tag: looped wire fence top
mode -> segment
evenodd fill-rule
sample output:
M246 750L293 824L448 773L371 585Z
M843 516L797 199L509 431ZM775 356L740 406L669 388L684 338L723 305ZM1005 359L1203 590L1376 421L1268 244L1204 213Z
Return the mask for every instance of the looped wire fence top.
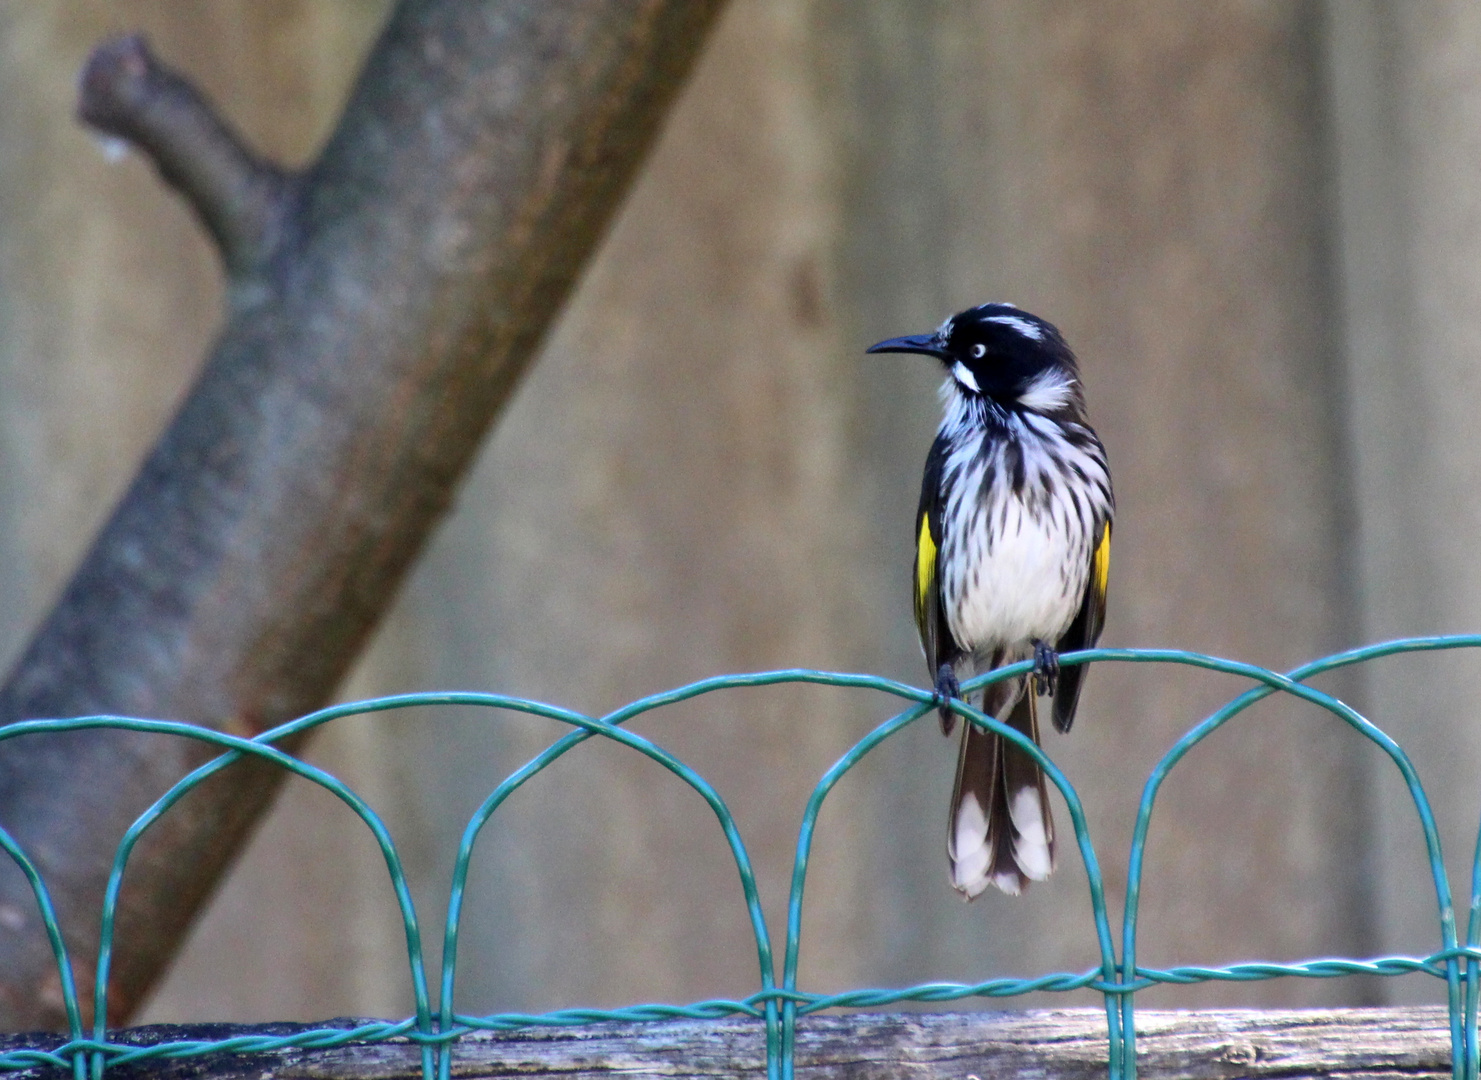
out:
M339 1047L348 1043L407 1039L420 1046L426 1080L449 1080L456 1040L470 1031L617 1021L754 1017L764 1022L769 1080L791 1080L797 1018L829 1008L878 1007L905 1001L946 1002L972 998L1008 998L1033 992L1091 989L1105 995L1109 1072L1113 1080L1135 1080L1135 992L1159 984L1424 973L1445 981L1455 1078L1478 1080L1478 1006L1481 1002L1481 831L1472 862L1471 898L1464 942L1460 940L1433 810L1408 755L1390 737L1340 700L1302 683L1312 676L1393 654L1481 646L1481 634L1403 639L1338 653L1285 673L1176 649L1097 649L1062 655L1062 665L1112 662L1180 664L1241 676L1255 684L1185 734L1157 763L1143 789L1131 842L1119 955L1106 904L1103 879L1079 794L1066 776L1030 739L959 700L951 704L958 716L1013 741L1038 761L1068 807L1089 887L1099 965L1086 972L817 994L798 988L798 961L807 870L818 814L837 781L882 742L936 709L932 692L875 676L795 670L715 677L642 699L600 718L537 702L493 693L429 693L387 697L326 708L249 739L175 722L104 716L22 722L0 727L0 741L26 734L110 727L197 739L224 751L176 783L134 822L118 845L104 900L90 1034L84 1030L78 989L50 895L35 865L1 825L0 844L29 880L57 963L70 1039L58 1048L17 1049L0 1055L0 1070L69 1066L78 1080L101 1080L107 1065L217 1053ZM349 806L374 836L385 862L403 926L416 1011L410 1019L338 1029L139 1046L109 1041L105 1028L107 988L120 888L131 853L145 831L193 788L247 754L273 763L327 790ZM1137 929L1145 849L1153 809L1163 781L1191 748L1244 710L1277 691L1302 698L1330 712L1385 753L1407 785L1425 840L1437 908L1438 947L1430 956L1153 968L1136 964ZM561 756L595 735L629 747L662 765L695 791L711 809L735 863L756 946L760 989L746 999L705 1001L683 1006L648 1004L613 1010L569 1009L543 1014L464 1015L455 1009L456 962L470 858L484 826L508 797ZM544 716L573 729L502 782L475 811L462 836L452 874L436 1009L432 1001L419 924L400 854L383 822L357 794L335 777L274 747L275 742L340 718L412 706L472 706ZM772 939L744 842L719 792L683 761L622 725L646 712L720 690L801 682L879 691L906 702L904 710L872 730L821 777L809 798L799 827L778 980ZM1029 672L1033 662L1023 661L966 681L962 693Z

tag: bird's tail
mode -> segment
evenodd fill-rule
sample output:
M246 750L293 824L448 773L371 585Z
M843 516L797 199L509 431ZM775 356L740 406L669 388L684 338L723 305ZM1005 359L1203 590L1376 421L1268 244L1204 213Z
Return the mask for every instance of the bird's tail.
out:
M979 730L968 722L963 733L951 810L948 846L953 885L970 901L992 884L1011 896L1020 893L1030 881L1046 879L1054 870L1054 832L1043 771L1029 755L1000 736ZM1038 742L1036 695L1020 680L1005 722ZM1003 701L992 712L1002 718Z

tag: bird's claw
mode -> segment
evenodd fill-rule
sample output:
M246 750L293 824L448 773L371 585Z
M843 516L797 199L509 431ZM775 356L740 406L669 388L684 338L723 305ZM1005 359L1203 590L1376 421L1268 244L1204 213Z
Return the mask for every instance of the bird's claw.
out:
M1060 667L1057 652L1044 641L1036 639L1033 643L1034 649L1034 662L1033 679L1035 692L1041 696L1051 696L1055 692L1060 671Z
M960 699L960 685L953 666L948 663L943 663L938 670L935 685L935 695L943 733L949 734L954 726L956 717L949 707L950 699Z

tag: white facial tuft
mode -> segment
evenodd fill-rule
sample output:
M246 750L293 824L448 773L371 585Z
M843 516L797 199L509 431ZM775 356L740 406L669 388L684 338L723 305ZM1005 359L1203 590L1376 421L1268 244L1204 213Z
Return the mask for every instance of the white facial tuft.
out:
M1009 315L989 316L985 321L991 322L1010 327L1032 341L1039 342L1044 341L1044 332L1032 322L1022 317Z
M1024 408L1039 412L1049 413L1065 407L1073 398L1073 377L1061 367L1052 366L1035 375L1018 397L1018 403Z
M963 387L975 393L980 393L980 387L975 376L965 364L959 361L953 365L951 371L952 377Z

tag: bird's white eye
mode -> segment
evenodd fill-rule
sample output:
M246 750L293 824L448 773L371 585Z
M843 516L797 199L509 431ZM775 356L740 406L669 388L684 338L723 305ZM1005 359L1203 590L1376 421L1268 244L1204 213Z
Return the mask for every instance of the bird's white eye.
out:
M988 350L984 344L978 343L971 346L969 351L971 356L976 359L982 359Z

